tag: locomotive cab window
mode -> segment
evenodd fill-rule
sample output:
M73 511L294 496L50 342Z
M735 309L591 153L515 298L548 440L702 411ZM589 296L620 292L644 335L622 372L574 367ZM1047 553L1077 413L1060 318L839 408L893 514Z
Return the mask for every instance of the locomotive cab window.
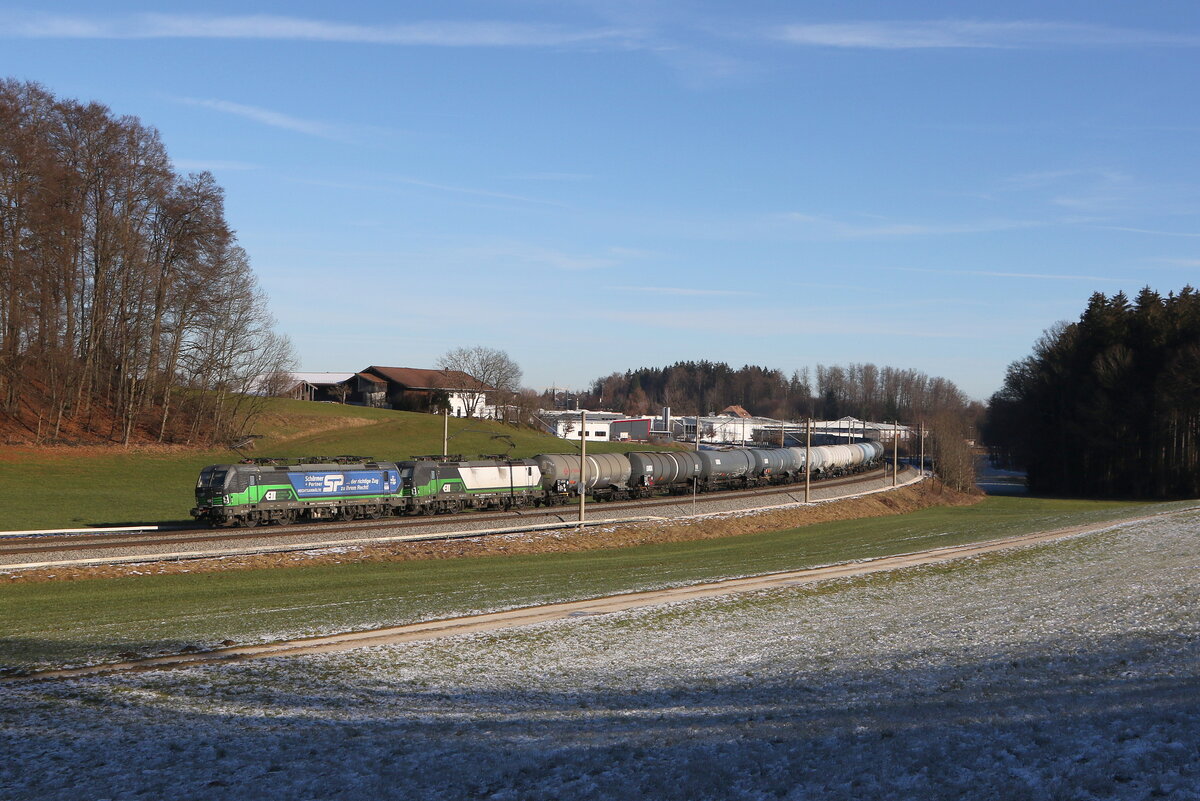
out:
M223 489L227 475L227 471L222 469L206 468L200 474L197 484L197 488L210 489Z

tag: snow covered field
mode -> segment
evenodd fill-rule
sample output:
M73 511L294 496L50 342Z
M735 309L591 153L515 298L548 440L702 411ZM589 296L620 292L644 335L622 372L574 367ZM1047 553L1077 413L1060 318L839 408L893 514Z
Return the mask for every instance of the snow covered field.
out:
M520 630L319 656L64 682L7 685L0 690L0 799L165 798L823 799L1200 799L1200 514L1195 512L957 565L548 624Z

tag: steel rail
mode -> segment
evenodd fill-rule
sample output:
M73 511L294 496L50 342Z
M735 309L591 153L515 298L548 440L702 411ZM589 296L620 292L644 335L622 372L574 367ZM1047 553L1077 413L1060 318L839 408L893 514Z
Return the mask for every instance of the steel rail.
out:
M94 534L157 531L162 527L155 525L134 525L136 526L93 528L61 529L29 530L19 531L0 531L0 539L9 538L45 536L55 536L59 535L66 536L82 534Z

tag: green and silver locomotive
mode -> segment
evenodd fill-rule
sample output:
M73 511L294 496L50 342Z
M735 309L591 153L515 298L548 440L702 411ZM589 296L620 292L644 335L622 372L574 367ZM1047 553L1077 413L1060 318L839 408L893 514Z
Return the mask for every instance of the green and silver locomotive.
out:
M405 504L401 491L400 469L395 463L340 459L336 460L310 460L295 464L279 464L271 460L258 460L247 463L208 466L201 471L195 488L196 506L190 511L193 517L217 526L251 526L263 523L287 524L299 520L320 520L374 518L401 511Z
M401 472L402 494L407 503L406 510L416 513L435 513L459 511L468 508L517 508L541 503L544 499L541 472L535 460L491 461L487 460L454 462L422 460L397 463Z
M245 463L207 466L201 471L195 488L196 504L191 516L215 526L251 526L270 523L287 524L301 520L335 520L372 519L387 515L453 512L470 508L517 508L546 502L541 470L535 460L459 461L426 460L387 462L342 457L335 459L314 458L294 464L281 464L276 460L256 460Z

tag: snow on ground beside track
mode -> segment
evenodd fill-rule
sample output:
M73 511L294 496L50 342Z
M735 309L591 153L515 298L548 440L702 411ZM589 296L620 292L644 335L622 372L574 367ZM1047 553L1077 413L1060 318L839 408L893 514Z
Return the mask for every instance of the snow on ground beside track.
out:
M1062 543L958 564L794 589L771 591L439 641L217 667L5 687L0 722L0 798L470 798L853 799L1200 799L1200 514L1126 526Z

